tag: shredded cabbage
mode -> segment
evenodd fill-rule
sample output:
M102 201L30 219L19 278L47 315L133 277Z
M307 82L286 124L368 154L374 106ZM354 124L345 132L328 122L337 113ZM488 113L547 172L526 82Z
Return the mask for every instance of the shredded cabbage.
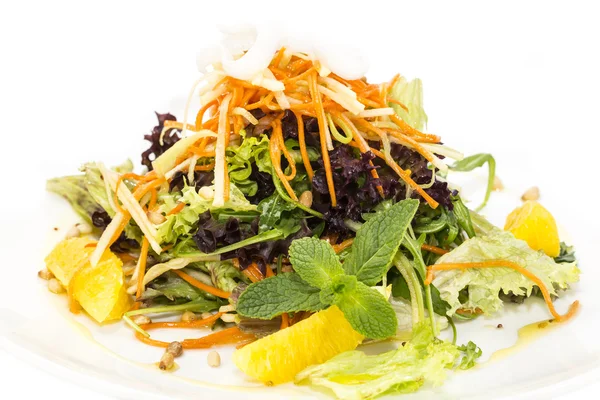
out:
M428 119L423 107L423 102L422 83L420 79L415 79L411 81L407 81L404 77L400 77L391 90L389 98L399 101L408 108L408 112L399 105L391 103L391 106L399 117L414 128L421 131L426 127Z

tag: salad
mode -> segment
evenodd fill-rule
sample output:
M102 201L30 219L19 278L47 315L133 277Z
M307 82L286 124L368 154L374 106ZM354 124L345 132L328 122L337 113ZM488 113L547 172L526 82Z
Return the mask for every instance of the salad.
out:
M232 362L251 379L272 386L288 382L325 388L341 399L365 399L384 394L414 392L424 385L441 385L450 369L471 369L483 352L474 342L457 345L455 322L501 313L504 302L520 302L529 297L542 298L554 323L568 321L577 311L578 301L561 313L552 302L580 278L573 249L560 241L553 215L533 198L509 214L504 230L494 226L480 214L495 187L495 159L487 153L468 156L442 143L440 136L425 132L427 117L423 108L422 83L397 75L382 84L369 83L360 67L354 69L309 49L292 48L259 35L251 47L232 32L221 47L206 51L198 60L202 75L192 88L181 120L170 114L157 114L157 125L144 138L151 145L141 154L141 169L129 161L111 168L100 162L84 163L79 174L48 180L47 189L66 198L82 219L46 258L46 268L39 273L53 293L66 293L71 312L84 312L100 324L122 320L139 342L165 349L158 367L168 371L183 352L236 345ZM490 171L484 202L473 210L466 206L460 190L447 181L448 171L470 171L487 165ZM377 355L367 355L360 350L361 344L386 340L397 341L398 349ZM157 338L156 329L181 329L182 340L168 343ZM212 367L220 365L219 353L212 351L207 360ZM453 341L439 339L440 331L451 327Z

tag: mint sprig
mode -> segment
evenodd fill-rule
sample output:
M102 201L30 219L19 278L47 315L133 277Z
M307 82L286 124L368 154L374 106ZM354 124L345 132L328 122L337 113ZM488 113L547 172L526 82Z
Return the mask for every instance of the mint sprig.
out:
M416 212L419 202L411 199L400 202L370 218L358 231L351 254L343 265L328 242L314 238L306 238L295 240L290 247L290 260L297 274L282 274L252 284L240 295L237 305L237 312L243 316L263 319L270 319L285 312L315 311L334 305L338 306L354 329L366 337L374 339L384 339L394 335L397 328L397 318L393 309L385 297L375 289L370 287L378 283L386 273L404 237L405 232Z

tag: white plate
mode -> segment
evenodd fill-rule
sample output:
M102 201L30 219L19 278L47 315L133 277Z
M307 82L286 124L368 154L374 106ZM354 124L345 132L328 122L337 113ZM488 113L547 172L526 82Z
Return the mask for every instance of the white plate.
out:
M498 172L507 189L504 193L494 193L486 213L500 226L527 186L540 186L543 200L577 247L583 281L555 305L562 313L575 298L583 303L578 318L500 356L496 351L516 344L518 328L549 317L543 303L534 299L519 307L508 307L500 317L459 324L459 342L474 341L483 349L486 362L471 371L451 373L444 387L425 388L411 398L523 398L551 398L599 379L600 343L597 339L600 300L596 286L600 279L598 265L597 148L591 129L596 129L597 62L570 62L593 47L593 40L562 35L563 9L553 11L557 24L548 19L540 26L539 37L551 35L537 57L530 50L539 44L536 36L527 36L531 28L529 18L538 20L538 6L526 14L512 10L494 10L492 18L479 18L465 12L429 14L427 7L398 23L369 27L391 40L369 41L362 47L370 49L379 75L373 81L386 79L397 70L424 78L427 111L431 120L430 131L440 133L446 143L469 154L481 151L493 152L498 162ZM183 104L182 96L165 105L161 102L193 81L193 55L184 52L210 41L198 43L197 15L214 15L201 9L188 13L170 10L154 10L152 19L138 18L138 6L130 6L125 22L108 31L103 22L70 18L82 25L64 30L70 41L73 31L89 32L84 25L91 24L103 39L80 45L78 52L73 52L69 41L60 55L65 61L47 64L43 90L15 88L15 104L25 111L13 120L22 123L31 114L37 117L27 133L19 126L4 132L10 146L3 143L2 165L3 187L0 197L0 234L2 281L0 288L0 346L19 357L54 374L118 398L168 399L239 398L241 391L245 399L311 398L319 395L306 388L290 385L268 388L247 381L230 360L231 350L219 349L223 362L219 370L207 367L205 350L190 351L177 361L181 368L174 373L161 373L151 365L159 359L162 350L143 346L122 323L99 327L83 316L73 316L67 311L65 298L51 295L35 274L43 267L43 258L76 220L65 201L43 191L45 178L75 173L80 164L93 159L116 165L128 156L138 163L142 136L155 124L151 110L176 112ZM184 31L155 29L164 25L163 12L188 21L181 24ZM463 184L466 190L485 186L484 173L477 173ZM154 40L159 48L176 45L171 58L152 57ZM131 32L139 30L152 38L140 41L146 48L138 54ZM525 15L520 30L506 30L506 18ZM400 40L402 51L389 52L389 44ZM579 73L554 85L549 84L572 74L576 67ZM427 25L436 29L423 29L421 15L427 15ZM481 192L469 196L475 206ZM593 13L581 11L581 15L593 20ZM472 29L482 30L485 34L474 36ZM396 15L410 15L403 10L394 10ZM119 45L117 53L104 50ZM29 65L38 66L38 56Z
M160 357L162 350L148 347L135 340L130 330L120 323L100 327L84 315L74 316L68 312L65 297L48 293L44 283L36 278L36 273L43 265L43 257L77 219L65 201L51 194L43 194L41 204L28 219L5 223L1 241L14 244L4 264L18 265L7 288L13 301L0 307L0 332L2 345L15 354L57 374L120 397L143 395L147 398L193 398L197 393L231 395L242 392L246 398L308 398L317 395L309 389L289 384L273 388L267 388L247 380L231 361L232 348L221 348L222 366L216 370L207 366L205 350L188 351L177 362L180 368L175 373L162 373L153 365ZM555 304L563 312L575 298L582 302L581 312L573 322L517 340L517 330L525 325L548 318L548 313L542 301L531 299L521 306L509 306L495 319L480 318L472 322L458 324L459 343L472 340L484 350L483 363L472 371L451 373L447 383L439 388L424 388L414 398L425 398L433 394L448 398L502 397L528 393L535 397L551 383L553 394L598 377L600 358L600 343L596 339L594 315L598 308L598 301L593 289L593 282L599 278L598 271L590 262L593 258L592 242L585 240L589 230L584 220L568 213L568 208L545 195L545 203L563 224L570 240L577 245L577 253L581 261L582 281ZM503 192L493 194L487 213L494 222L502 224L503 218L519 201L519 194L528 185L510 185L514 174L523 174L518 170L512 171L502 164L502 179L507 187ZM459 174L449 177L454 182L460 183L468 199L478 201L486 178L483 173ZM160 338L194 337L205 332L157 332ZM40 239L39 247L21 239L31 232ZM538 176L535 181L544 190L551 185ZM510 351L496 352L509 347ZM495 328L501 322L503 329Z

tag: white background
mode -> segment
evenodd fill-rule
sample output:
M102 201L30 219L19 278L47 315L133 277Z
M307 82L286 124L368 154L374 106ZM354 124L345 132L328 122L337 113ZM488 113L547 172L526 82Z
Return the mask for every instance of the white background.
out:
M573 212L579 212L586 196L597 202L594 166L597 155L600 79L598 11L594 2L436 2L326 1L265 2L255 1L138 2L22 2L0 6L0 113L3 117L1 132L2 210L4 222L27 218L27 209L39 205L30 193L39 193L43 188L27 186L35 174L45 177L73 172L77 166L62 162L64 154L80 153L81 162L100 159L114 163L130 155L136 163L143 146L141 136L153 127L153 111L171 97L185 95L196 75L195 51L216 42L216 24L243 21L277 21L300 33L352 44L371 57L371 77L374 81L387 79L397 72L424 79L425 103L430 119L429 130L441 135L444 141L467 152L493 152L496 146L513 149L512 159L499 160L499 173L502 178L502 162L518 162L529 175L554 174L571 168L574 174L589 176L591 187L572 187L568 181L560 181L546 191L574 203ZM49 397L99 399L105 397L48 375L7 355L0 350L0 373L3 393L16 393L15 398ZM110 155L98 143L107 141L115 143ZM571 397L578 398L592 396L589 389ZM10 273L9 266L0 265L3 277ZM1 299L9 303L19 299Z

